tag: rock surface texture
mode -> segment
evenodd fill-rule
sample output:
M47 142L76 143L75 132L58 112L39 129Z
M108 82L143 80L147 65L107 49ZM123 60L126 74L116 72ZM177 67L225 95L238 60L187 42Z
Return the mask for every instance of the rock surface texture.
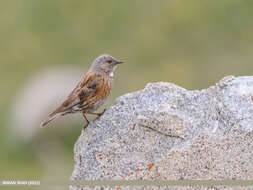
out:
M253 179L253 77L238 77L228 76L214 86L204 90L188 91L173 84L162 82L148 84L143 90L121 96L116 101L99 119L91 123L82 133L75 145L74 153L75 165L71 180L113 179L122 180L139 179L162 180L209 180L241 179L248 180ZM120 187L120 189L233 189L219 186L206 188L196 187ZM89 188L71 186L72 190ZM241 187L240 189L250 189L250 187Z

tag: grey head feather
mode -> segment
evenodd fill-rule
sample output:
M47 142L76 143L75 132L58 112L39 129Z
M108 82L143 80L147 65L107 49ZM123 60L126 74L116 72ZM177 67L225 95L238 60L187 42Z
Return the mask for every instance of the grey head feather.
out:
M107 54L103 54L96 58L91 66L90 70L99 74L109 74L113 73L119 63L122 63L122 61L120 61L113 57Z

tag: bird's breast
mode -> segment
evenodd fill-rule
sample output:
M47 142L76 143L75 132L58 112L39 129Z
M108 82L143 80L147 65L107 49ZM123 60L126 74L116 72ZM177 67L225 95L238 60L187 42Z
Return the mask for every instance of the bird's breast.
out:
M96 100L92 101L92 106L90 108L94 111L104 104L110 94L111 89L112 85L113 79L112 79L109 77L103 77L101 81L97 87L96 94L94 98Z
M112 86L113 78L107 76L103 77L103 79L102 88L100 88L104 91L102 92L105 97L107 97L111 94L110 93Z

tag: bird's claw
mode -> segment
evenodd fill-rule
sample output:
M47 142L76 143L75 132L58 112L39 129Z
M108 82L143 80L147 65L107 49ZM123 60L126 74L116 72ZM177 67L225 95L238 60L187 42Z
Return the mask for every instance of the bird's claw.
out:
M97 114L97 116L94 121L98 119L105 113L106 109L106 107L103 111L103 112Z
M85 126L84 124L83 130L84 130L88 127L89 123L88 122Z
M103 115L107 109L106 108L102 111L104 112L99 113L98 116L99 117Z

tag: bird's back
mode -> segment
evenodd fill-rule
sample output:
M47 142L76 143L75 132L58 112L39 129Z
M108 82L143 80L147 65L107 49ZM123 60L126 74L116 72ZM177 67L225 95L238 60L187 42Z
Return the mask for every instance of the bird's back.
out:
M68 113L81 112L85 112L89 111L90 112L96 110L109 95L111 90L113 79L107 75L94 73L94 72L89 71L86 75L83 80L79 82L75 89L70 93L67 99L63 102L61 106L54 111L51 115L53 115L61 112L65 114Z

